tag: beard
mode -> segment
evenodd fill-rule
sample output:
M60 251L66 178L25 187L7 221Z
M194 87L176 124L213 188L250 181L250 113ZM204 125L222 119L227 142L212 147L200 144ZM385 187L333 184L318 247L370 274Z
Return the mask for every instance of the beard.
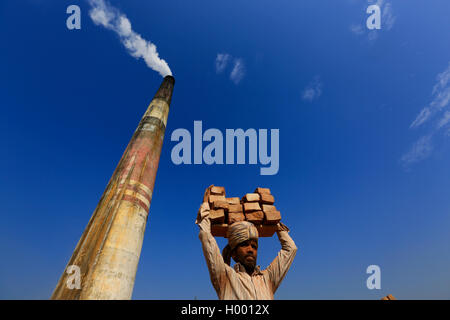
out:
M251 271L255 269L256 265L256 257L252 255L246 255L240 262L246 269ZM246 259L249 257L253 257L253 259Z

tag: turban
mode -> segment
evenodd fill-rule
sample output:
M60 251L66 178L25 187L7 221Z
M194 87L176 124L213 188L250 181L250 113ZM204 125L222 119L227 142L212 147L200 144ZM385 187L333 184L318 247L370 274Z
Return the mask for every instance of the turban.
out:
M258 241L258 231L254 225L254 224L247 221L239 221L241 222L236 222L230 225L227 232L228 244L223 250L222 253L224 260L224 262L230 265L231 259L231 251L235 248L241 243L248 240L252 239Z

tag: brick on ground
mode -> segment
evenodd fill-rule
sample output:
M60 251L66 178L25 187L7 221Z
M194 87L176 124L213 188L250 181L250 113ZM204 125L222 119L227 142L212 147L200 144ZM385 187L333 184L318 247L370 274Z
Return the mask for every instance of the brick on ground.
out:
M382 298L381 300L398 300L391 294L387 295L387 296Z

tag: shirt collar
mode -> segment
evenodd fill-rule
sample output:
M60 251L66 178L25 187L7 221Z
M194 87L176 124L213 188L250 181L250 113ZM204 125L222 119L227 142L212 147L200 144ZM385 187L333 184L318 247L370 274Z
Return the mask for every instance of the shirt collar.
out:
M245 268L242 264L238 263L237 262L234 266L234 270L237 272L241 272L246 273L246 269ZM262 275L262 273L259 265L258 264L255 268L254 272L253 272L252 276L255 275Z

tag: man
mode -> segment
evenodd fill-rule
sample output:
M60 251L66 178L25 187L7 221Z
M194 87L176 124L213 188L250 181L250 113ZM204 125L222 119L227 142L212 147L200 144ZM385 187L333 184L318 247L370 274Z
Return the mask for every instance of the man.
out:
M212 284L220 300L273 300L276 291L291 265L297 252L297 248L294 242L288 234L289 229L283 224L279 222L277 234L282 247L277 256L272 262L267 269L261 271L260 267L256 265L258 246L258 231L252 223L246 221L236 222L229 226L227 235L228 243L221 254L216 241L211 232L211 223L209 217L209 205L207 201L201 205L196 223L200 226L199 237L201 241ZM236 263L232 269L230 266L230 260L231 256Z

